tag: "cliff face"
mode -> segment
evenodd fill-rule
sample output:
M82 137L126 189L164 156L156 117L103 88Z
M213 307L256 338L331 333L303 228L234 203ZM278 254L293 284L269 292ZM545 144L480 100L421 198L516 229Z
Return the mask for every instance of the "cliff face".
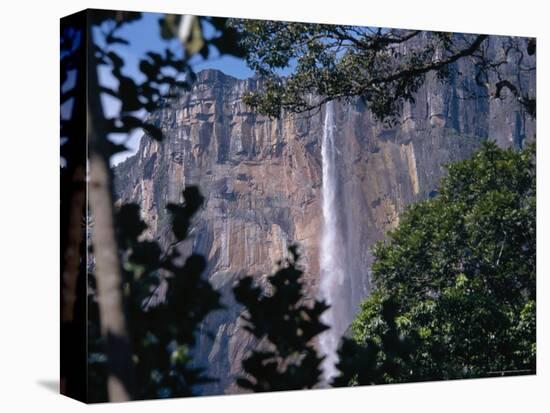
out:
M231 288L240 274L255 274L260 283L285 254L288 243L297 242L302 246L308 294L313 297L317 294L319 281L319 250L322 227L322 179L321 146L325 109L306 115L286 115L276 121L250 111L241 101L243 92L258 88L257 79L238 80L213 70L201 71L192 90L151 115L151 120L162 128L166 138L160 143L144 136L137 154L117 166L115 170L115 185L119 202L138 202L149 228L149 235L166 245L171 241L165 205L178 200L185 185L197 184L207 201L196 217L191 240L180 247L185 255L192 250L204 254L209 262L206 276L222 293L226 310L213 312L203 325L198 348L198 364L210 366L209 374L221 380L202 389L204 395L238 391L233 381L241 373L240 361L254 345L252 338L240 328L238 317L241 309L232 299ZM371 246L399 223L400 214L408 204L434 196L439 180L445 174L444 164L470 156L485 138L495 139L500 145L519 147L534 134L534 123L512 97L500 100L488 98L464 99L469 89L482 87L472 84L474 69L467 61L457 67L463 75L442 83L430 75L417 94L415 103L405 105L396 126L385 127L374 119L359 100L352 103L334 102L335 142L337 149L339 219L346 244L348 271L341 294L346 306L342 310L344 319L351 321L359 303L369 292L369 269L372 263ZM534 73L526 86L534 90Z

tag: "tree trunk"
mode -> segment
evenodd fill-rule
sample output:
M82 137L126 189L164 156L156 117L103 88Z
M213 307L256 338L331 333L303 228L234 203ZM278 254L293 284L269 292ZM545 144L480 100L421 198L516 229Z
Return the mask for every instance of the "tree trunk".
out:
M85 43L76 42L77 34L84 30L86 21L85 14L79 13L61 21L61 37L65 41L76 44L76 48L61 58L61 75L68 80L71 71L76 69L75 84L67 90L67 81L60 87L61 120L60 127L61 137L65 139L59 151L65 162L60 171L60 248L61 277L60 282L60 313L61 318L60 331L60 389L61 393L79 400L86 400L86 373L87 361L86 340L87 336L86 307L87 298L85 250L85 229L84 225L86 201L86 137L85 133L86 119L86 62ZM62 109L64 104L72 99L73 103L70 113Z
M95 261L95 275L97 286L97 298L100 316L101 332L105 340L108 363L108 371L107 388L110 401L126 401L131 399L131 384L133 375L132 354L126 322L122 289L122 275L117 242L115 235L111 174L109 162L106 122L101 104L96 59L93 52L93 42L91 30L89 29L88 57L87 124L89 155L89 201L93 222L92 236L93 254Z
M67 241L63 253L63 263L61 301L61 323L69 323L73 321L75 317L75 305L77 298L77 285L82 256L80 251L82 239L82 223L84 215L84 209L86 201L85 178L85 165L78 165L74 171L70 183L74 188L68 201L70 205L67 229Z

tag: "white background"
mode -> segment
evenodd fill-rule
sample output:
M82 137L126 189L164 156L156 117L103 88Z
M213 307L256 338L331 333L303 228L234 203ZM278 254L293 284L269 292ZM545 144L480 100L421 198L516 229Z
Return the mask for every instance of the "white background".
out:
M98 1L58 0L37 2L13 0L2 2L0 30L0 314L0 411L53 412L81 411L86 408L96 411L142 412L157 409L168 412L230 412L234 411L275 412L349 412L353 411L392 412L397 410L415 412L533 412L550 411L550 384L548 312L550 297L547 280L549 235L547 215L549 198L548 127L550 115L548 82L543 78L548 72L550 36L545 1L483 1L479 0L429 1L409 0L397 1L338 0L333 2L286 0L245 1L125 0ZM58 195L58 81L59 18L87 7L138 10L238 17L250 17L407 28L537 36L538 80L538 294L538 373L536 377L508 378L387 386L243 396L227 396L107 405L89 407L57 394L59 334L58 320L59 308L58 278L59 262Z

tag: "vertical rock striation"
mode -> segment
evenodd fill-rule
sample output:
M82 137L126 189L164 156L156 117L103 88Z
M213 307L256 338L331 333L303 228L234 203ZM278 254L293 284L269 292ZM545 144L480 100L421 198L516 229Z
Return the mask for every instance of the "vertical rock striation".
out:
M185 255L192 251L204 254L209 264L205 275L222 294L226 310L213 312L203 324L196 353L197 364L209 366L208 374L220 381L202 387L202 394L236 392L235 378L241 373L240 361L256 343L239 325L240 307L232 300L231 287L240 274L254 274L260 283L286 253L287 244L296 241L302 245L308 300L318 295L320 280L320 246L323 224L321 191L323 182L321 145L326 108L311 114L285 115L276 121L252 112L242 101L243 92L259 88L259 79L238 80L213 69L200 72L193 88L150 115L150 120L163 129L165 138L161 143L144 136L136 154L115 167L116 194L120 202L138 202L149 227L148 236L167 246L171 241L165 205L180 200L182 189L189 184L198 185L207 200L194 222L191 239L179 247ZM351 103L333 102L333 122L334 164L337 171L336 193L343 257L347 269L340 292L342 305L338 319L350 323L360 302L369 292L369 270L372 263L371 246L398 224L400 214L408 204L434 196L446 163L469 157L486 138L495 140L502 146L520 147L534 136L534 123L512 97L467 99L467 90L483 88L471 82L476 68L465 60L456 66L463 76L452 77L444 84L429 74L414 103L404 105L401 117L393 127L386 127L374 119L359 99ZM534 71L525 85L534 93Z

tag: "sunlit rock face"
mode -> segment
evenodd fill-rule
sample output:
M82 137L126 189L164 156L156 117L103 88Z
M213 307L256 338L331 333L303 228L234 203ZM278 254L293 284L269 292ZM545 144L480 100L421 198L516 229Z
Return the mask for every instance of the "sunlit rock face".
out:
M213 312L202 325L197 351L197 365L209 366L208 374L220 381L201 387L202 395L239 392L234 380L241 374L241 360L257 344L241 327L239 315L242 310L232 299L231 288L241 274L253 274L261 284L293 241L301 244L308 301L318 296L320 281L320 248L324 223L322 207L322 157L321 148L326 107L313 113L297 115L284 114L280 119L271 119L255 113L242 102L243 92L258 88L258 79L238 80L213 69L200 72L193 88L150 115L150 120L162 128L165 138L161 143L144 136L136 154L115 168L116 196L120 202L138 202L149 227L147 236L157 239L165 246L172 242L165 207L168 202L178 202L185 185L198 185L205 198L204 206L195 218L191 239L178 247L185 254L195 251L206 256L209 264L205 275L223 295L224 310ZM469 157L487 137L502 146L520 147L534 137L534 123L511 95L497 101L471 80L476 69L466 60L457 65L462 75L443 83L430 74L416 96L415 103L406 103L394 126L388 127L375 120L359 99L351 103L333 102L333 113L337 199L333 204L341 230L341 240L344 244L346 271L338 296L340 301L338 319L349 325L362 299L368 295L372 245L398 224L400 214L408 204L434 196L447 163ZM534 96L535 72L531 72L524 85ZM472 88L488 96L475 100L464 98Z

